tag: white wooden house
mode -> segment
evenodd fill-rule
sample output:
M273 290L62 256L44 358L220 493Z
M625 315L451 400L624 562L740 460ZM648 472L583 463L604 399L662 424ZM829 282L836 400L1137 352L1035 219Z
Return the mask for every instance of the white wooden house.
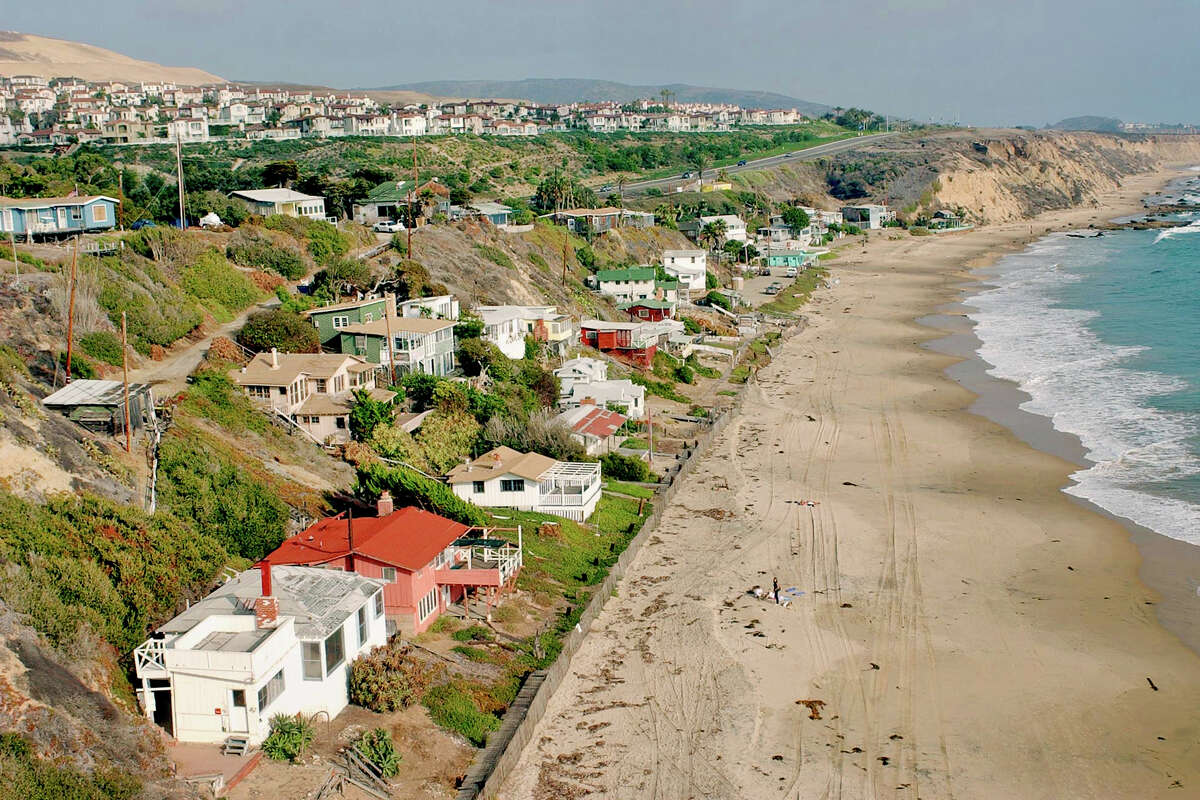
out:
M232 736L246 737L253 745L268 736L271 716L326 713L332 720L348 703L348 666L357 656L386 642L383 581L346 572L304 567L263 567L241 573L165 624L133 652L135 671L140 683L137 691L145 714L180 742L220 742Z
M447 481L456 495L477 505L487 507L505 507L556 515L577 521L584 521L592 514L601 494L601 468L599 463L562 462L537 453L522 453L503 446L494 449L472 462L455 467L447 474Z

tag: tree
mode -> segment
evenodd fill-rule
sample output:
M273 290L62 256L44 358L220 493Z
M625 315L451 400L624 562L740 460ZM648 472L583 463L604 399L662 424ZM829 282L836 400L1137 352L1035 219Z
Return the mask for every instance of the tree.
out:
M700 235L701 240L708 242L710 249L715 249L722 243L727 232L727 223L722 219L717 219L712 222L705 224L701 230Z
M376 428L382 425L387 425L391 424L393 408L390 403L373 399L366 389L358 389L353 391L353 401L349 416L349 427L351 435L355 441L365 441L370 439Z
M679 209L674 205L669 203L662 203L654 208L655 222L660 226L672 229L676 229L680 213Z
M703 182L703 173L705 169L711 162L711 160L707 153L698 148L691 148L685 155L686 162L698 171L698 178Z
M484 325L482 320L478 317L467 313L463 313L454 327L454 334L457 340L476 339L482 337L484 330Z
M261 352L274 348L284 353L320 353L320 343L317 329L299 314L281 309L272 309L252 314L236 337L238 342L248 349Z
M809 215L804 209L797 206L784 206L781 212L784 222L791 230L794 235L809 226L811 220Z
M286 187L292 182L299 179L299 168L297 163L291 159L287 161L273 162L266 165L262 171L262 179L265 184L280 187Z

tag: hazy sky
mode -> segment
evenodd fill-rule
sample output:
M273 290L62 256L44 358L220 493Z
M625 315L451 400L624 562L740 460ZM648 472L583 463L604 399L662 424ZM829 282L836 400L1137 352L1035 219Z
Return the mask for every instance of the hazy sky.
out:
M199 67L230 79L316 83L340 87L371 87L435 79L599 78L639 84L679 83L775 91L827 104L853 105L916 118L979 124L1043 124L1079 114L1113 115L1126 120L1200 122L1200 0L711 0L508 0L499 3L480 0L113 0L92 4L0 0L0 26L14 30L79 40L164 64Z

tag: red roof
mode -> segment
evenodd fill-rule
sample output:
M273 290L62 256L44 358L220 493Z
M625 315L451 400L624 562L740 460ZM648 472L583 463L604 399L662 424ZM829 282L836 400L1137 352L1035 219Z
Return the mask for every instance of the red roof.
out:
M355 554L410 571L421 569L429 565L440 552L468 531L467 526L414 507L404 507L385 517L355 517L352 522ZM349 521L343 514L322 520L286 540L263 560L274 565L301 565L322 564L343 558L349 553L348 538Z
M626 417L617 412L599 407L593 407L592 411L578 420L572 427L573 431L580 434L588 434L603 439L613 435L626 421Z

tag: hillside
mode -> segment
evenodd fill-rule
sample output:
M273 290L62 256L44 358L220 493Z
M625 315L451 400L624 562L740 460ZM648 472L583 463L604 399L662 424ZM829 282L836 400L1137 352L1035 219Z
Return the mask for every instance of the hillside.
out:
M830 106L803 100L774 92L706 87L685 84L633 85L604 80L571 78L528 78L514 81L475 80L430 81L383 87L379 90L404 90L451 98L487 98L526 99L541 103L567 103L581 100L627 102L642 98L657 98L664 89L671 92L673 102L705 103L731 103L745 107L794 108L806 114L818 116L832 110Z
M94 81L171 81L189 85L222 83L225 79L199 69L187 67L171 67L132 58L94 45L11 31L0 31L0 75L39 75L45 77L69 76Z

